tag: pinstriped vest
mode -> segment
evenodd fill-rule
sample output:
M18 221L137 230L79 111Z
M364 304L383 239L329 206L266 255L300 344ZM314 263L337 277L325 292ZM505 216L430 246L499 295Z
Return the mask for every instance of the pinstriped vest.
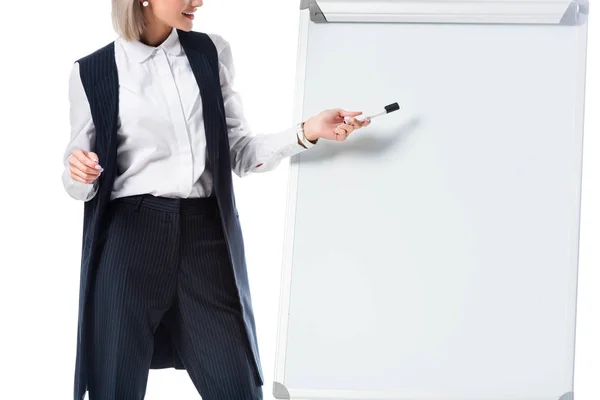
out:
M81 400L87 390L86 356L88 347L86 328L88 318L87 303L89 288L92 283L98 255L98 240L103 231L103 218L111 193L117 169L117 130L119 106L119 85L115 56L114 41L106 46L79 60L81 80L89 103L96 134L95 151L104 170L98 181L98 192L92 200L84 203L83 236L79 303L77 356L76 360L74 398ZM232 182L232 174L223 99L220 85L217 49L208 35L197 32L186 32L178 30L179 39L189 61L201 93L208 157L208 166L213 176L213 192L216 196L227 241L243 313L243 323L246 329L251 359L254 359L257 383L262 384L263 380L258 350L246 268L243 240L236 207ZM157 329L151 369L168 368L185 369L173 346L168 333L162 325Z

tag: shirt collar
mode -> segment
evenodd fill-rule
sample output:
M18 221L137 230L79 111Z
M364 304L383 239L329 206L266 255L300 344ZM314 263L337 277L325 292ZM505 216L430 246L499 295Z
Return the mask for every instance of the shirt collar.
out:
M152 56L160 47L168 53L174 56L182 55L182 47L179 40L177 31L174 27L166 40L157 47L147 45L138 40L129 41L122 39L123 46L127 54L135 60L142 63Z

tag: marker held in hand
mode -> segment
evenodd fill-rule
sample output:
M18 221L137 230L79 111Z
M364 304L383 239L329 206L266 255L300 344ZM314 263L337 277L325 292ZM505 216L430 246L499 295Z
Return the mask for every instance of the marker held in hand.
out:
M384 107L384 111L381 112L376 114L365 117L362 121L367 120L371 120L377 117L388 114L395 111L399 110L400 108L399 104L397 102L388 105ZM349 117L345 117L343 122L348 123L349 121Z

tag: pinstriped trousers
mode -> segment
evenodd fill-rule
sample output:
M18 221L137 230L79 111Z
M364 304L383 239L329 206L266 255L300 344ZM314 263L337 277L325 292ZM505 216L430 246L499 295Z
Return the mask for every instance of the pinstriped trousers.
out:
M142 400L145 395L153 348L153 336L160 322L167 327L187 372L203 400L262 400L262 388L255 379L250 349L247 342L233 274L221 225L217 203L214 198L174 199L143 195L113 200L107 210L105 227L101 240L101 250L91 292L90 342L92 347L88 349L89 400Z

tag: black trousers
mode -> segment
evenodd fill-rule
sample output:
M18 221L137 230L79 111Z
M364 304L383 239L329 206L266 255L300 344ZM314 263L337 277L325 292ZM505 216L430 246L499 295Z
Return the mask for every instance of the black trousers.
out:
M89 400L139 400L144 399L153 349L153 336L159 323L164 323L170 332L174 344L192 381L203 400L262 400L262 389L254 378L249 349L247 343L232 270L215 198L189 199L173 199L143 195L112 200L108 210L98 267L91 290L90 348L88 354Z

